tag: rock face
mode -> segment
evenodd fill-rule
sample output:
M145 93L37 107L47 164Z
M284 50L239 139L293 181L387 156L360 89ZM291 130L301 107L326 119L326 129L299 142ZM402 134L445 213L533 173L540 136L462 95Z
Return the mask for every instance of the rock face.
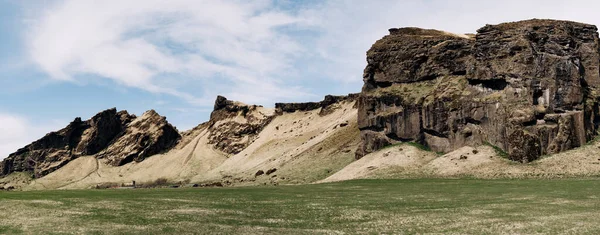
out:
M117 112L114 108L103 111L86 121L77 118L66 127L58 131L50 133L40 139L10 155L0 163L0 176L7 175L13 172L33 172L36 178L44 176L65 165L72 160L82 156L95 155L99 157L108 155L112 159L124 158L115 164L126 162L129 155L115 154L116 150L132 150L128 154L138 153L134 161L169 148L171 144L179 138L178 132L163 119L156 118L157 114L152 111L152 115L144 115L139 118L124 111ZM139 145L147 147L140 149Z
M213 144L218 149L229 154L236 154L240 152L253 142L262 129L269 124L275 114L265 109L261 106L253 105L248 105L238 102L228 100L222 96L218 96L215 102L214 108L209 121L209 144Z
M181 137L176 128L167 122L165 117L161 116L153 110L146 112L141 116L130 123L124 131L103 151L96 156L99 158L104 158L108 159L108 163L115 166L123 165L133 161L139 162L150 156L163 152L172 148Z
M364 86L358 102L358 123L361 131L362 147L356 152L357 158L393 143L403 141L414 141L428 146L435 151L447 152L466 145L479 145L487 142L506 150L512 160L526 162L534 160L543 154L555 153L580 146L594 137L600 118L598 112L600 93L600 59L597 28L593 25L564 21L533 20L483 26L474 37L452 34L440 31L414 28L390 29L390 34L376 42L367 53L367 66L364 72Z

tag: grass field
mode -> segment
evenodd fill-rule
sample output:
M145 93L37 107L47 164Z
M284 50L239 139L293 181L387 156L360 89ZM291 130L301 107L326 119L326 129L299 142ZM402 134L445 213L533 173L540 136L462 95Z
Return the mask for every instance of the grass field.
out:
M600 179L526 180L427 179L403 179L399 180L364 180L312 185L267 187L107 190L0 192L0 234L57 234L116 234L120 233L157 234L169 233L186 234L196 233L227 234L293 234L418 233L469 233L473 234L500 233L579 233L600 234Z

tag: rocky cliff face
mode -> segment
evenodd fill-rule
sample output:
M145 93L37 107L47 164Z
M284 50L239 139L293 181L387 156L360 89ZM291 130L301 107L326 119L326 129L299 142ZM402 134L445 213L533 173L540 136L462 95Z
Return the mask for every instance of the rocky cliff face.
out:
M592 25L565 21L543 20L528 20L497 25L488 25L478 30L474 37L450 34L442 31L413 28L390 29L390 34L375 43L367 53L367 66L364 73L364 86L358 102L358 124L361 131L362 146L356 154L358 158L392 143L403 141L414 141L428 146L435 151L447 152L465 145L478 145L488 142L507 151L512 160L526 162L534 160L544 154L555 153L583 145L595 135L599 118L598 109L600 77L600 59L597 28Z
M98 158L104 158L108 159L108 163L115 166L119 166L134 161L139 162L150 156L163 152L170 149L176 144L180 137L177 129L167 122L165 117L161 116L153 110L145 112L145 113L128 124L124 131L118 136L112 142L106 149L97 155Z
M80 156L95 155L113 160L114 164L121 164L129 160L132 155L138 156L132 160L136 160L167 149L180 137L177 131L153 111L148 112L139 118L124 111L117 112L114 108L99 113L87 121L83 121L78 117L66 127L58 131L50 133L40 139L10 155L0 163L0 176L7 175L13 172L33 172L36 178L44 176L54 171Z

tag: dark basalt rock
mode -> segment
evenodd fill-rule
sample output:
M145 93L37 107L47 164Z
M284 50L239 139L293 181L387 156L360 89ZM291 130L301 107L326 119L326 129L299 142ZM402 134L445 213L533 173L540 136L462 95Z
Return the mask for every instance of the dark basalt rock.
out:
M275 106L276 109L281 111L282 112L292 113L298 111L308 111L317 109L321 108L321 103L319 102L306 102L304 103L276 103Z
M345 96L337 96L329 95L325 96L323 101L317 102L293 103L275 103L275 107L278 113L292 113L298 111L308 111L315 110L320 108L324 110L328 108L332 105L345 101L353 101L358 98L359 94L349 94Z
M391 29L390 34L375 43L367 53L367 65L365 69L363 90L358 100L358 125L361 130L362 146L356 153L357 158L396 142L413 141L429 146L434 151L448 152L466 145L480 145L486 141L507 151L512 160L526 162L532 161L544 154L555 153L580 146L594 137L598 126L600 91L600 59L597 28L593 25L564 21L534 19L497 25L488 25L478 30L475 36L460 36L435 30L412 28Z

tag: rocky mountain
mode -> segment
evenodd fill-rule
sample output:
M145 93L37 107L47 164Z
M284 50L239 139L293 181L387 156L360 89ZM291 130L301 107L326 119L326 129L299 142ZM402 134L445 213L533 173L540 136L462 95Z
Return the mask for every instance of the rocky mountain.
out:
M159 179L172 183L193 182L208 185L275 185L282 183L294 184L315 182L332 174L352 162L360 140L356 120L357 111L356 106L357 93L346 96L326 96L323 101L303 103L278 103L275 108L270 108L233 101L221 96L217 97L210 119L191 130L179 133L167 123L164 118L151 111L130 120L116 136L102 149L96 153L87 156L75 155L60 167L22 187L29 189L84 188L135 182L142 185ZM0 186L12 185L13 178L22 183L22 175L13 174L0 180ZM40 159L49 164L57 164L47 155L41 155ZM59 150L51 149L44 149L44 153ZM18 171L31 171L28 169L22 169Z
M344 96L326 96L322 101L301 103L276 103L274 108L243 104L218 95L209 120L190 130L181 133L152 109L139 117L114 109L104 110L85 122L77 118L65 128L49 134L12 154L0 163L0 188L19 181L29 189L84 188L135 182L195 182L216 186L314 183L359 178L424 176L428 177L465 176L483 177L580 176L597 175L600 169L596 152L600 143L584 144L595 138L600 121L600 49L597 28L592 25L565 21L531 20L484 26L472 35L460 35L431 29L409 28L389 29L390 33L374 43L368 52L361 93ZM511 161L532 162L542 155L559 153L531 164L515 164ZM412 142L424 145L418 148L413 144L393 145L402 142ZM33 173L35 180L28 182L29 173ZM505 150L510 160L503 158Z
M188 131L180 133L160 115L151 110L138 117L115 109L104 110L85 122L78 118L63 129L52 133L10 155L1 162L1 176L11 176L15 173L34 173L34 188L62 188L68 185L93 185L107 183L136 181L140 182L151 181L160 177L180 181L193 179L227 185L256 181L256 171L270 172L260 181L266 183L276 183L282 180L298 182L312 182L315 176L332 173L330 169L324 172L321 168L341 168L352 159L359 141L356 125L356 111L355 104L358 94L351 94L347 96L326 96L323 101L302 103L277 103L275 108L267 108L256 105L248 105L218 96L209 120ZM275 170L289 177L276 178ZM317 162L328 162L319 167L311 166ZM5 185L12 177L0 181L0 186ZM24 179L21 174L12 178Z
M81 118L77 118L66 127L58 131L50 133L40 139L10 155L0 163L0 177L15 172L32 172L36 178L42 177L56 170L77 158L83 156L92 156L109 159L112 165L121 165L133 161L140 161L147 157L169 149L180 137L178 131L162 117L152 110L139 117L128 114L126 110L117 112L115 108L100 112L88 120L82 122Z
M396 142L413 141L430 147L433 151L448 152L467 145L474 146L489 143L507 151L511 160L525 162L533 161L542 155L556 153L581 146L595 136L600 118L598 110L600 97L600 59L597 26L567 21L545 20L534 20L483 26L474 36L457 35L435 30L412 28L389 29L390 34L377 41L367 53L367 66L364 71L364 85L358 103L358 124L361 131L362 145L357 154L358 158Z

